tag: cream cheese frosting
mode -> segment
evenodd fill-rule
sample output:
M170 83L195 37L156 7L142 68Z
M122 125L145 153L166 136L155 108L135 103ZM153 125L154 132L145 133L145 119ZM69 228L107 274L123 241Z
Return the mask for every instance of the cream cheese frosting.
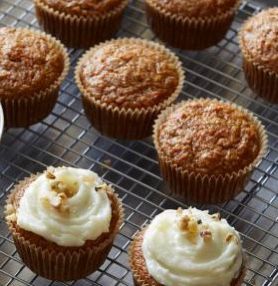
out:
M89 170L66 167L59 167L57 168L50 168L45 172L36 178L26 189L21 199L16 215L17 223L21 228L32 232L40 236L61 246L73 247L82 246L88 240L96 240L104 231L108 233L112 214L111 204L107 192L108 187L97 174Z
M225 219L221 219L219 214L210 215L207 211L201 211L194 208L190 208L185 210L180 209L176 210L167 210L155 217L144 233L142 248L143 254L148 271L153 278L159 283L166 286L229 286L234 278L237 278L241 270L243 257L240 238L238 233Z

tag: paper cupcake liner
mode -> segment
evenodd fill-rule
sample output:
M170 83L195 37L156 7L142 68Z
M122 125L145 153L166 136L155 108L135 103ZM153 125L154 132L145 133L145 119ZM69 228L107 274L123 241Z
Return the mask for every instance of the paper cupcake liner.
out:
M147 20L152 30L158 38L174 47L189 50L201 50L217 44L222 39L223 39L231 24L240 1L238 1L236 5L226 12L218 15L214 15L210 17L198 18L183 17L179 15L172 14L159 6L156 0L145 0L145 7L147 16Z
M56 80L46 89L32 95L28 96L20 97L12 99L1 96L1 103L3 108L5 121L5 127L26 127L40 121L48 115L52 110L57 100L58 95L60 86L62 82L65 78L68 72L69 68L69 58L65 49L63 45L58 41L52 37L42 32L37 31L32 29L18 28L18 29L31 31L39 35L43 35L47 40L55 44L55 47L63 54L64 60L64 68L62 72Z
M43 3L43 0L35 0L35 8L38 21L45 31L58 38L67 46L75 48L88 48L100 42L111 38L119 30L124 10L128 4L128 0L123 0L121 4L111 12L104 13L102 16L87 16L89 17L81 16L75 16L57 11Z
M160 112L162 110L171 104L178 96L182 89L184 78L184 74L181 63L176 56L167 49L156 43L140 39L130 38L122 38L124 39L113 40L109 42L136 43L149 47L155 48L157 50L166 53L175 64L179 75L179 83L175 91L164 101L157 105L139 109L140 108L132 109L120 108L108 105L94 98L83 86L80 79L80 75L82 63L86 60L86 58L96 50L107 44L108 42L103 43L90 50L80 59L76 69L75 76L76 82L81 92L85 113L92 125L101 133L107 136L122 139L141 139L151 135L154 121Z
M171 159L164 155L160 148L158 131L161 124L166 120L167 116L184 103L183 101L179 104L168 108L160 114L154 125L154 135L153 135L155 147L158 153L160 169L163 177L169 187L170 194L174 194L187 202L198 203L222 203L227 201L234 197L243 190L249 179L255 167L259 164L267 150L267 137L265 129L258 119L245 109L232 103L228 103L248 116L256 126L259 134L261 147L259 153L252 163L237 172L222 174L224 175L206 175L193 172L189 172L176 164L171 162ZM202 97L197 100L204 100Z
M133 276L135 286L164 286L157 282L148 272L142 250L142 246L145 229L144 229L137 233L129 247L128 256L129 254L129 263ZM237 278L233 280L230 284L230 286L240 286L242 283L245 275L246 269L245 265L246 263L246 258L244 257L243 265L240 273Z
M13 238L18 253L22 260L32 271L41 276L51 280L68 281L83 278L98 269L103 263L112 247L114 239L118 232L123 221L123 210L121 202L116 194L111 191L108 191L108 195L112 203L112 221L114 217L114 225L112 229L104 238L103 240L98 241L94 244L87 243L83 246L79 247L61 247L51 242L46 241L39 236L27 231L22 231L16 224L16 222L7 219L8 213L7 208L13 201L15 193L25 186L26 187L37 176L33 176L19 183L9 197L6 206L6 221Z

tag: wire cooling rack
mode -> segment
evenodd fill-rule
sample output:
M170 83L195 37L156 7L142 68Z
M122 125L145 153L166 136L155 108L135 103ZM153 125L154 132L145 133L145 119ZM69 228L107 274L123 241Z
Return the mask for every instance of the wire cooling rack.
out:
M186 205L165 194L167 187L163 184L159 171L156 154L151 139L125 142L100 136L90 125L84 115L78 90L74 82L73 73L75 65L83 50L69 50L72 66L69 74L62 87L59 99L51 115L41 122L26 129L7 129L0 145L0 286L15 285L19 286L28 285L44 286L49 285L100 285L104 286L123 285L133 285L132 278L128 264L127 249L134 233L165 208L175 208ZM6 197L16 182L28 175L42 170L49 165L71 165L91 169L102 175L105 180L114 185L125 205L125 221L110 253L106 261L98 271L81 280L64 283L46 280L31 272L20 260L4 221L3 213ZM278 107L270 104L254 96L246 85L241 67L241 58L237 38L237 30L246 18L258 12L261 8L249 2L243 2L237 16L225 38L216 46L202 52L183 52L175 50L183 62L187 77L181 99L204 97L219 98L235 102L254 112L267 128L270 146L267 155L255 171L245 190L234 199L222 205L202 205L197 207L217 211L241 232L243 242L248 258L248 269L245 281L245 285L278 285L278 227L277 223L278 207L277 189L278 185ZM0 25L38 27L34 14L32 0L2 0L0 4ZM133 36L156 40L146 23L142 0L132 0L127 10L119 36Z

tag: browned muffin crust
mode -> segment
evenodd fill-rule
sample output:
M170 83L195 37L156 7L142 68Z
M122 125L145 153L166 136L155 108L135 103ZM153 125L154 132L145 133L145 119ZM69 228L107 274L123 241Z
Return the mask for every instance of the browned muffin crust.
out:
M141 230L136 236L129 249L129 261L130 267L133 273L134 281L136 286L146 286L144 285L153 286L163 286L163 285L159 283L149 274L143 254L142 247L144 236L145 230ZM242 268L240 273L239 276L231 281L230 286L239 286L243 280L245 273L244 265L242 265Z
M166 53L139 43L133 43L113 42L100 47L87 57L80 70L80 77L82 85L87 92L96 99L106 104L123 108L146 108L154 106L162 102L172 95L178 86L179 80L178 69Z
M49 40L46 35L36 33L31 30L6 27L0 29L0 98L4 99L9 98L30 97L35 94L48 88L59 78L64 69L64 57L62 52L58 50L54 43Z
M242 48L244 53L248 56L256 63L270 69L272 71L278 73L278 8L272 8L263 11L256 15L252 17L243 25L240 36Z
M235 8L239 0L151 0L161 8L173 14L192 18L207 17L213 17L213 15L223 14Z
M254 122L244 113L229 104L215 100L203 99L204 100L189 101L185 102L169 115L165 121L159 126L158 141L161 153L173 163L189 172L214 175L236 172L248 166L257 156L260 150L260 141L259 132Z
M88 17L93 16L100 16L104 14L102 13L106 13L111 11L120 5L124 1L120 0L41 0L44 4L53 9L62 13L73 15Z
M87 240L83 246L79 247L67 247L58 245L55 243L47 240L41 236L29 231L23 229L17 224L16 220L10 221L10 222L16 230L17 233L32 244L33 243L38 247L42 247L42 249L47 249L50 251L54 250L58 252L65 253L68 251L80 250L80 248L85 249L89 248L91 249L98 246L102 242L106 240L114 233L119 221L121 213L120 212L118 200L114 193L108 190L107 194L111 203L112 213L109 231L100 235L97 239L93 240ZM25 181L17 186L15 190L11 195L9 202L10 205L9 208L12 208L16 218L16 211L20 204L20 201L25 191L28 187L38 176L32 176L29 178L25 179Z

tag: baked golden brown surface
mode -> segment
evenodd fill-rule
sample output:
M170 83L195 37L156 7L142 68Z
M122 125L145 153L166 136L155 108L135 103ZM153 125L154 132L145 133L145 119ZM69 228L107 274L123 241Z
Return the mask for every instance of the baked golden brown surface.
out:
M17 233L17 235L24 237L24 239L34 243L37 247L41 246L43 250L44 249L48 249L49 251L53 250L64 253L68 251L78 250L81 248L85 250L89 248L97 247L100 243L108 239L115 230L118 225L120 218L120 206L117 198L113 192L108 191L108 196L111 202L112 214L109 230L109 232L103 233L95 240L87 240L82 247L68 247L57 245L56 243L49 241L42 237L32 232L23 229L17 225L16 220L10 221ZM15 190L12 194L9 203L11 205L6 208L14 209L15 219L16 217L16 211L19 206L21 199L26 189L36 178L38 176L32 176L29 178L25 179L22 183L17 186ZM8 216L11 217L11 212Z
M0 29L0 98L9 98L30 97L34 94L49 88L60 76L64 69L64 56L62 52L58 50L54 43L49 40L46 35L36 33L30 30L6 27Z
M146 286L144 285L153 286L163 286L163 285L159 283L149 274L145 261L143 254L142 247L142 245L144 237L144 230L141 230L136 236L129 249L129 262L131 269L132 273L133 271L134 281L136 286ZM238 277L238 278L232 280L232 281L229 286L239 286L243 280L244 274L245 274L244 265L243 265L240 273Z
M205 17L211 17L214 15L225 13L229 11L235 7L238 1L239 0L197 0L199 1L193 0L152 0L152 2L156 4L161 8L173 14L192 18Z
M115 8L119 6L122 2L121 0L40 0L49 7L50 7L62 13L71 14L69 15L86 16L84 17L93 16L100 16L104 13L111 11Z
M172 95L175 91L179 83L179 76L178 69L175 64L166 53L152 47L148 47L139 43L124 43L120 41L114 41L102 46L88 55L81 66L80 73L80 77L83 87L90 95L104 103L122 108L145 108L159 104Z
M255 124L247 115L229 104L214 100L206 99L201 100L184 102L174 112L170 113L166 119L158 128L158 138L159 152L176 165L189 172L212 175L224 174L228 173L237 172L252 163L257 156L260 150L260 135Z
M250 18L243 26L241 30L240 38L241 42L241 47L244 54L251 58L251 60L258 64L270 69L272 71L278 73L278 8L272 8L263 11L260 13Z

